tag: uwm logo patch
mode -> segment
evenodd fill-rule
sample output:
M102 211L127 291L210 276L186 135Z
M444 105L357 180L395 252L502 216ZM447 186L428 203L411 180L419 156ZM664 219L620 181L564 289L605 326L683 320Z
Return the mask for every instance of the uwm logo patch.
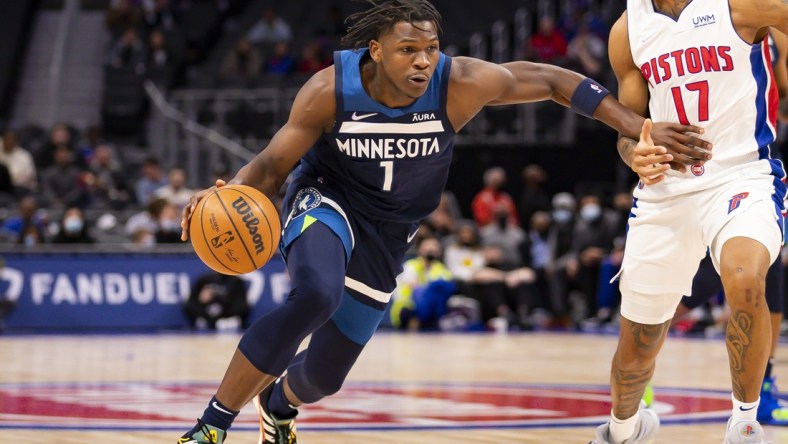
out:
M389 382L355 383L348 384L336 395L302 409L299 414L299 429L312 430L434 429L505 428L592 426L610 414L610 398L607 386L542 385L532 384L405 384ZM82 384L0 384L0 428L24 428L148 430L164 429L181 431L190 428L216 390L215 383L86 383ZM663 422L687 422L690 412L692 421L724 420L730 413L730 392L657 388L654 409L658 411ZM253 406L242 411L233 426L233 430L258 430L259 420Z
M695 17L694 17L692 21L695 28L710 25L716 23L716 19L714 14L705 14Z

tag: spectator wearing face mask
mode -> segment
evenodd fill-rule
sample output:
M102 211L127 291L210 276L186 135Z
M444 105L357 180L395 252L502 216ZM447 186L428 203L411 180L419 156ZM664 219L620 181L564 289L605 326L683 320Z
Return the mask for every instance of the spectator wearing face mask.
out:
M18 214L12 216L5 220L0 228L0 236L5 239L27 246L31 246L46 242L46 236L45 236L47 221L40 213L38 203L35 197L31 196L26 196L20 200Z
M610 211L603 211L600 198L595 195L586 195L581 198L580 204L579 217L574 226L573 235L572 256L567 265L564 277L569 282L568 288L575 296L569 300L573 306L573 321L579 321L596 312L596 296L600 267L603 261L613 248L616 235L617 219L616 214Z
M495 218L494 211L501 206L506 206L509 216L509 223L513 225L519 225L520 222L517 215L517 210L513 199L507 192L503 190L507 179L505 170L500 167L494 167L485 171L483 178L484 184L484 188L476 194L471 205L473 216L478 226L481 228L493 222Z
M485 253L486 268L498 272L499 276L497 280L492 280L486 284L480 299L483 319L496 330L505 330L511 327L530 328L527 318L535 299L534 286L535 274L525 263L524 256L530 257L530 253L524 250L526 234L522 228L512 223L511 213L507 205L501 203L494 211L494 222L480 229L481 240Z
M76 207L70 207L64 212L57 235L53 238L53 243L60 244L91 244L96 241L91 237L82 211Z
M550 308L553 318L553 326L564 327L570 325L567 296L569 291L565 277L567 264L573 257L572 242L576 215L576 199L571 193L562 192L555 195L552 200L552 210L551 214L552 224L548 232L549 260L545 268L548 281Z
M597 311L594 317L586 319L582 324L583 328L592 329L601 327L612 322L617 307L620 302L620 295L618 287L618 280L611 282L619 271L623 260L627 224L631 210L632 196L631 192L620 192L613 197L613 208L611 212L616 221L615 226L615 236L613 242L613 247L609 254L604 258L600 267L598 285L596 297L597 301Z
M172 204L169 203L163 207L159 215L157 230L155 234L157 244L172 243L181 243L181 228L180 224L181 220L181 212L179 208Z
M548 267L552 258L550 247L550 233L552 222L549 212L537 211L531 215L530 226L521 249L525 265L534 271L534 277L533 287L535 299L532 303L537 315L531 317L536 318L528 322L544 327L548 326L546 322L551 318L548 312L550 307L549 300L545 298L549 293Z

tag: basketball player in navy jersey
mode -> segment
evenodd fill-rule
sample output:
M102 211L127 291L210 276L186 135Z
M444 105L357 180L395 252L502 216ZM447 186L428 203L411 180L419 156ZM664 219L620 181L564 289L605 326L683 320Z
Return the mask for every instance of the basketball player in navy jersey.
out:
M195 427L180 439L180 443L222 443L237 412L252 399L261 415L261 443L292 444L296 442L295 418L298 406L317 401L338 391L355 361L378 326L402 268L403 259L420 221L436 209L447 178L455 134L485 106L552 100L600 120L630 137L637 137L647 121L619 104L602 86L578 74L553 66L521 62L498 65L471 58L451 58L439 52L440 15L427 0L369 0L371 9L350 17L352 23L344 43L355 50L336 52L333 66L316 74L299 90L288 121L259 155L240 170L230 183L250 185L273 197L299 160L284 201L282 248L292 280L292 291L283 304L256 322L244 334L216 394ZM652 144L643 147L645 175L664 173L672 160L690 164L696 159L710 160L709 145L692 135L703 131L694 125L662 124L654 128L654 140L673 151ZM185 209L182 223L185 241L189 219L195 205L209 190L199 192ZM298 346L311 333L309 347L296 355Z
M772 339L770 316L764 294L766 272L778 256L783 242L785 185L783 164L770 156L770 145L776 138L778 95L766 39L771 26L784 33L788 30L788 1L779 0L628 0L626 12L611 29L609 49L611 63L619 82L619 100L632 109L657 121L677 120L705 126L705 135L715 141L715 159L684 172L671 171L655 176L639 174L640 183L635 191L619 286L622 296L620 338L611 371L612 411L610 421L597 428L594 444L651 444L660 426L656 412L641 408L641 398L653 374L656 359L681 296L689 294L695 270L708 249L732 310L725 335L732 381L732 414L724 435L724 444L764 443L764 432L756 417ZM617 146L626 163L642 161L636 141L622 136Z

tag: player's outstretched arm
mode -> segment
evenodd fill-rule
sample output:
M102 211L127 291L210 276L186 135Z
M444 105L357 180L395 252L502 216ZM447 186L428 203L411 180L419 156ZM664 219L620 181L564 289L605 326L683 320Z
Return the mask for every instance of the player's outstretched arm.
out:
M778 57L774 65L774 75L780 99L779 112L780 119L784 121L788 121L788 36L772 28L771 33L777 47Z
M736 29L744 39L752 43L757 39L763 37L768 27L773 27L785 34L788 34L788 1L784 0L730 0L730 5L732 17Z
M258 189L268 196L274 196L278 191L295 165L324 133L330 130L335 118L336 101L334 94L334 68L330 67L314 75L301 89L296 97L287 122L274 136L268 145L254 158L239 171L229 183L248 185ZM217 181L214 187L196 193L184 208L181 225L182 229L182 240L188 240L189 222L192 212L199 201L216 187L223 186L224 181Z
M631 139L638 139L645 118L622 105L597 83L575 72L552 65L526 62L513 62L499 65L476 59L459 57L453 66L452 79L453 86L449 92L450 109L449 114L456 129L461 128L482 106L515 104L551 100L571 108L584 115L600 120ZM710 157L706 150L712 148L710 144L691 135L703 131L699 128L677 124L662 123L655 124L652 134L655 142L668 148L669 152L674 153L676 161L683 164L691 164L696 161L689 158L705 159Z

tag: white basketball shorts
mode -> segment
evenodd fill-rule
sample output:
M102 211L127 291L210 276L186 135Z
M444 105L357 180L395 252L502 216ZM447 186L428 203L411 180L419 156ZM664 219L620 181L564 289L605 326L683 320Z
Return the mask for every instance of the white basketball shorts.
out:
M734 237L747 237L762 243L769 252L772 261L776 260L783 242L783 227L782 206L773 199L774 187L774 176L759 174L744 176L714 188L659 200L635 200L631 216L620 277L620 289L622 296L621 315L634 322L651 325L663 323L672 318L682 296L690 295L693 278L697 271L699 263L709 248L718 273L722 247L727 240Z

